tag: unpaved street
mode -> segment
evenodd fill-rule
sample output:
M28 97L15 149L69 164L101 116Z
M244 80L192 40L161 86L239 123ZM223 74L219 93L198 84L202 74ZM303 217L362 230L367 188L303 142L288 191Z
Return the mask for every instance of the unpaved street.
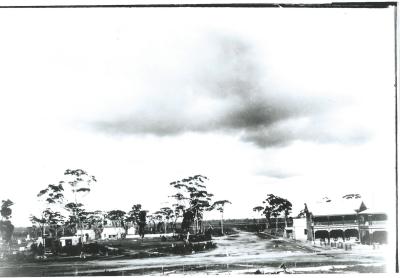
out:
M43 262L31 263L15 266L1 266L1 276L16 275L43 275L47 276L60 275L98 275L113 274L117 275L144 274L174 274L207 272L211 274L223 272L250 273L260 269L264 272L269 273L280 271L279 267L283 262L291 271L300 273L334 269L343 269L346 273L346 267L356 265L362 267L379 267L383 269L385 263L383 250L364 250L355 249L348 251L341 249L326 250L287 240L273 240L260 238L255 234L241 231L237 234L213 239L218 247L210 251L196 253L183 256L168 256L152 258L135 259L117 258L106 260L49 263Z

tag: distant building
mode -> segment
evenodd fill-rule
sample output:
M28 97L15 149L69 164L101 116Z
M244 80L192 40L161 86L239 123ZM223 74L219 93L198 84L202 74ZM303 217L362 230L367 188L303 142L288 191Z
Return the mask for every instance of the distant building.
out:
M307 240L307 236L308 232L307 227L307 223L306 218L294 218L293 220L293 224L292 228L286 229L290 232L287 232L287 234L291 234L291 238L292 237L298 240Z
M136 226L131 226L133 227L129 227L127 231L126 238L133 238L137 237L137 232L138 228L137 230Z
M101 239L119 239L125 237L125 235L126 233L124 228L122 227L104 227L102 232L101 235Z
M293 219L293 227L287 227L287 234L291 234L294 239L303 240L310 240L314 241L318 240L330 243L332 241L359 241L363 244L382 243L387 243L387 236L386 225L387 215L383 212L373 210L367 207L361 199L353 199L318 203L309 208L310 213L309 217Z
M67 246L73 246L78 245L80 241L80 237L78 236L67 236L65 237L61 237L60 239L61 245L62 247Z
M384 212L377 210L369 209L369 208L359 213L359 219L361 242L370 244L376 242L383 243L387 243L387 232L386 228L387 216Z
M127 232L124 224L123 221L119 220L115 220L109 219L106 215L103 219L103 228L101 234L101 239L118 239L125 238Z
M96 234L94 230L90 229L82 229L84 230L79 229L78 230L75 235L77 236L81 236L82 238L84 243L85 243L91 240L95 240L96 238Z

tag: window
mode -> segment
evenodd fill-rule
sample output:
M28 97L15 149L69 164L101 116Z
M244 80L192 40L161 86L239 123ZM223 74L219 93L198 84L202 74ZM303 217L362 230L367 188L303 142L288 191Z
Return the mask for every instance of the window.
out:
M304 229L304 235L307 235L308 234L308 230L306 229Z

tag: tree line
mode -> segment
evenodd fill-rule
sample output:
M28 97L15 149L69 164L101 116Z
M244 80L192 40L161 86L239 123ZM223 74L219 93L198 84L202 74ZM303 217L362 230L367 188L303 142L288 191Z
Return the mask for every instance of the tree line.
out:
M50 184L38 192L37 197L43 204L43 209L40 215L31 215L30 219L37 234L46 237L46 227L50 236L56 238L63 235L74 235L86 227L93 230L99 235L104 227L104 219L107 219L121 227L127 228L133 225L137 225L139 234L142 238L145 233L145 228L149 223L157 221L165 233L169 230L177 232L177 223L180 219L180 233L189 233L192 229L195 233L199 233L204 229L203 225L204 213L215 210L221 213L221 232L224 233L223 226L223 217L226 205L232 203L228 200L214 200L214 195L208 191L207 186L208 177L201 175L196 175L169 182L175 194L168 196L172 201L172 205L163 207L151 214L138 203L133 205L130 211L126 212L118 209L105 212L100 210L90 211L85 208L83 201L83 197L91 192L93 184L97 182L96 177L81 169L67 169L64 173L64 179L55 184ZM292 203L286 199L269 193L261 205L253 207L253 211L261 213L266 219L266 230L270 227L273 220L278 221L278 217L284 217L286 223L288 217L292 210ZM11 239L14 227L10 222L13 202L9 200L2 200L0 230L3 238Z
M257 206L253 208L253 211L258 212L264 215L266 219L266 229L268 230L271 226L273 219L275 220L275 233L277 233L278 225L278 218L282 216L284 217L285 227L287 226L287 221L290 214L292 210L292 203L286 199L272 194L268 194L266 199L262 201L262 205Z
M43 208L40 215L30 215L33 233L37 236L58 238L62 236L69 236L82 233L85 228L92 229L99 236L104 226L104 220L110 221L116 226L123 227L127 230L130 226L137 225L139 236L144 237L146 225L157 222L165 233L168 229L177 232L177 221L181 222L179 232L188 233L193 227L194 233L200 233L203 225L204 212L215 210L221 212L221 224L223 232L223 216L225 205L232 203L227 200L221 200L213 201L214 195L207 190L208 177L201 175L195 175L171 182L169 186L175 191L173 195L167 197L171 200L172 205L163 207L149 215L149 211L144 209L140 203L134 204L129 212L118 209L105 212L98 210L93 211L87 210L84 204L84 197L91 192L93 186L97 181L96 177L81 169L67 169L64 173L64 179L54 184L49 184L38 192L36 196L41 203ZM5 237L11 239L13 227L10 220L12 201L6 199L2 206L2 219L0 223L1 234Z

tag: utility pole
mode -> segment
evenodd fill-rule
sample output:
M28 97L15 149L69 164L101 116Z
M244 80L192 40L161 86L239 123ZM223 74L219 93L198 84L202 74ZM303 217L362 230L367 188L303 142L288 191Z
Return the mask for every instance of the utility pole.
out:
M221 211L221 230L222 236L224 234L223 225L223 211Z
M46 245L45 240L45 224L46 224L44 220L43 225L42 237L43 243L43 248L45 254L45 243ZM46 219L44 217L44 213L42 211L42 219Z
M359 211L358 209L354 211L356 211L356 217L358 229L358 234L360 243L362 243L361 237L360 222Z

